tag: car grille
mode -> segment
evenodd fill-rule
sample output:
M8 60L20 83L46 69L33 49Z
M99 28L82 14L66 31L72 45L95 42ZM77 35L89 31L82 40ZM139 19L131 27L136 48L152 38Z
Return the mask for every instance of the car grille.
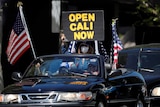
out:
M35 103L38 102L36 103L40 102L44 102L42 103L47 102L45 103L51 102L55 102L56 101L58 97L58 93L28 93L26 94L22 94L20 95L21 99L20 97L21 101L19 102L24 103Z

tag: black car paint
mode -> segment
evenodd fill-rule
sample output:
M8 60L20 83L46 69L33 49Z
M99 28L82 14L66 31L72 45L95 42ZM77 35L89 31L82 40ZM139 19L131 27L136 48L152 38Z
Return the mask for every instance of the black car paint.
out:
M146 82L148 93L146 99L146 103L149 103L149 107L150 107L154 106L159 105L160 97L160 96L155 97L151 95L151 91L157 86L160 86L160 66L156 69L152 69L154 68L150 66L153 65L160 64L160 43L152 43L148 44L136 45L136 46L124 49L119 52L118 61L118 65L122 66L126 68L132 69L136 71L137 71L142 74ZM144 54L144 58L147 56L151 55L153 57L156 55L156 53L158 57L154 59L151 60L151 58L148 62L144 62L147 63L148 63L147 69L144 69L142 63L144 63L142 60Z
M58 107L65 106L94 106L98 102L96 101L102 100L108 104L106 105L113 104L118 104L132 102L132 103L137 101L137 97L140 95L142 98L144 97L146 92L143 89L144 85L145 87L145 82L143 77L142 76L142 75L137 72L128 70L126 68L125 72L115 76L111 77L109 76L107 71L105 67L104 58L103 56L99 55L95 55L89 54L91 55L55 55L54 57L65 57L69 56L70 57L75 56L82 57L80 56L91 57L95 57L99 59L100 64L99 64L101 72L101 75L96 77L97 76L89 76L85 77L77 76L69 77L71 76L50 77L43 77L43 76L23 78L18 82L7 87L2 91L2 94L9 94L13 93L24 94L34 93L39 94L46 93L54 91L55 92L71 92L90 91L93 93L94 97L90 101L72 102L64 102L66 101L60 102L55 102L47 103L43 102L39 103L28 103L30 102L21 103L17 104L17 103L4 104L0 104L0 106L30 106L38 106L42 105L55 106L60 106ZM43 58L42 59L46 57L52 57L52 55L47 55L49 56L43 56L39 58ZM120 68L117 72L113 73L121 72ZM81 83L85 83L86 84L81 84ZM32 62L30 66L33 64ZM24 73L25 77L26 73Z

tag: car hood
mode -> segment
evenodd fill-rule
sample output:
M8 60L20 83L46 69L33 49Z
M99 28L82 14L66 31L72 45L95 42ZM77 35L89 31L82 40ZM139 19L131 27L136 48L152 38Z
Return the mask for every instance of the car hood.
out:
M92 87L98 85L96 84L100 84L105 81L104 79L100 78L86 77L88 78L74 78L68 77L65 77L61 78L29 78L25 79L20 82L10 85L3 90L3 93L20 93L37 92L41 92L58 91L68 91L72 92L87 91L92 89Z

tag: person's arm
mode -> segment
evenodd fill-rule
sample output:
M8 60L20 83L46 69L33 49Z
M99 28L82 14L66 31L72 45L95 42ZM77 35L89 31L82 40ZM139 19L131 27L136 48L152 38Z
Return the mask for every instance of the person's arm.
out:
M60 50L62 54L67 54L68 53L67 49L68 51L68 45L66 41L66 37L65 37L64 33L60 33L60 43L61 41L60 47L61 49Z
M64 54L68 54L68 51L66 50L68 50L65 45L61 45L61 53Z

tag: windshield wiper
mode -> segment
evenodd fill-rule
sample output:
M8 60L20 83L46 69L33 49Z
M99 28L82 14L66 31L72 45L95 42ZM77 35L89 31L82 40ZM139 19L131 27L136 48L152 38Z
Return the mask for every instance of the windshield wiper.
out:
M141 71L154 72L154 70L152 69L144 68L140 68Z
M79 73L71 72L67 72L73 75L80 76L87 77L87 75Z
M46 78L50 77L49 78L53 76L50 75L36 75L32 76L27 76L23 78L37 78L48 77Z

